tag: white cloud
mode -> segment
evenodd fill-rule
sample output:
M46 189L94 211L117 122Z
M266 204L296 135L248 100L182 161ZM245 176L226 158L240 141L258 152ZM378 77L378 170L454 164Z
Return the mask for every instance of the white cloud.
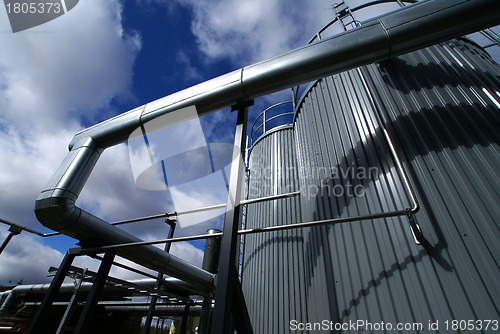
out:
M47 277L49 267L59 267L64 255L48 246L42 244L38 238L24 232L19 235L13 237L0 257L0 281L16 283L22 280L24 284L44 283L50 282L51 278ZM196 266L201 267L203 256L203 251L186 242L173 243L171 247L171 254L180 258ZM73 265L82 268L86 268L92 271L97 272L101 261L85 256L79 256L74 259ZM113 266L110 272L110 276L125 279L129 279L146 278L144 276L118 266ZM121 257L116 257L115 261L155 276L157 273L147 268L141 266ZM7 236L7 231L0 233L0 240L4 240ZM153 240L153 236L149 235L146 239ZM163 249L163 245L156 246Z
M104 110L113 97L127 94L131 82L133 62L140 48L140 42L137 35L125 35L121 28L119 4L115 1L82 1L71 12L47 24L16 34L4 33L0 34L2 49L0 56L0 107L2 114L0 121L0 184L3 190L0 194L0 213L3 217L29 226L34 223L33 206L38 194L63 159L70 139L81 127L76 111L86 110L82 117L93 119L100 110ZM8 21L4 11L0 11L0 30L9 30Z
M332 12L323 10L329 8L330 3L320 0L297 2L292 3L282 0L246 0L242 1L224 0L207 2L192 0L179 0L180 4L191 7L194 15L192 25L192 31L197 40L200 50L213 59L229 59L240 65L245 65L249 63L269 58L305 44L310 36L320 29L321 25L329 21L333 16Z
M136 33L123 30L121 22L121 5L117 0L109 1L81 1L73 10L57 19L38 27L14 34L10 33L10 28L5 10L0 11L0 44L2 48L0 55L0 184L0 216L22 225L41 230L41 226L36 220L33 211L35 201L43 187L50 178L67 153L67 146L73 135L82 128L81 121L91 122L108 117L110 100L118 98L132 98L129 93L132 80L134 61L141 47L140 36ZM0 280L17 280L23 278L35 281L44 280L49 265L58 266L62 257L61 253L43 244L40 238L24 233L14 238L0 257ZM119 185L123 182L115 175L113 170L103 170L94 179L107 179L109 187L114 189L113 180ZM118 210L127 206L114 203L101 202L100 205L114 205ZM2 236L6 236L7 227L1 226Z
M171 244L170 252L169 253L191 264L201 268L203 259L204 251L194 246L188 242L175 242ZM155 240L159 236L150 234L145 236L144 240L150 241ZM156 247L163 250L166 244L157 244Z
M212 1L184 0L177 0L177 3L188 8L192 11L193 19L191 25L191 30L198 44L198 49L212 60L221 60L228 59L238 66L243 66L272 57L305 45L314 34L335 17L332 7L332 2L323 0L301 1L292 2L284 0L216 0ZM374 6L357 11L354 16L358 21L363 21L399 8L396 3ZM161 0L148 0L147 5L161 4L169 8L170 15L175 15L175 9L171 1ZM367 2L367 0L348 0L348 4L352 9ZM325 35L330 36L332 32L337 33L341 32L340 25L336 23L333 30Z
M105 150L89 178L76 204L97 216L109 221L119 220L166 212L168 201L165 192L153 191L142 191L135 184L131 169L126 145L122 144Z
M72 135L68 130L62 129L55 134L45 133L37 138L33 138L17 131L14 127L9 127L0 132L0 156L2 161L0 165L0 183L2 190L0 194L0 213L3 218L9 219L31 228L39 226L33 212L35 201L43 187L64 157L67 150L67 145Z
M184 80L199 81L203 77L199 69L195 66L187 53L183 50L179 50L176 55L176 62L180 68L183 68L181 72Z
M171 249L171 254L176 256L200 268L202 264L203 255L203 251L197 248L191 244L186 242L179 242L177 243L173 243Z
M0 281L16 283L22 279L24 284L40 283L49 282L51 278L47 278L49 266L58 267L64 255L49 247L44 245L34 237L24 232L17 236L14 236L3 252L0 256ZM0 234L2 242L6 237L8 233L4 232Z
M120 6L116 1L82 1L72 11L57 19L38 27L15 34L0 33L0 42L2 49L0 56L0 75L2 79L2 88L0 95L4 120L16 126L20 131L31 133L51 131L66 127L74 122L75 112L85 110L85 117L92 120L96 112L106 105L115 96L128 94L131 78L133 62L140 48L140 38L134 33L124 33L121 27ZM1 30L9 30L5 11L0 11Z
M225 203L227 196L226 184L220 171L178 187L171 187L172 196L176 211L182 211L205 207ZM181 227L186 227L198 224L218 216L224 213L224 208L217 210L213 210L197 213L181 215L177 218Z

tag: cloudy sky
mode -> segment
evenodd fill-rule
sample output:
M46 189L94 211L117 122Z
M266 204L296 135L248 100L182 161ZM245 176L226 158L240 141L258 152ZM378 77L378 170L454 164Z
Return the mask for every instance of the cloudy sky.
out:
M138 106L236 69L304 45L314 33L333 18L329 1L315 0L289 2L284 0L218 0L210 1L188 0L81 0L76 7L64 15L43 25L13 34L4 7L0 11L0 217L42 232L50 232L36 220L33 210L35 200L68 151L68 144L76 132ZM170 190L149 189L147 183L136 183L137 171L146 169L137 162L138 153L130 142L105 150L76 204L109 222L215 203L225 196L223 170L203 180L204 187L218 187L216 192L209 192L198 183L172 186ZM74 246L76 240L63 236L43 238L23 232L12 240L0 257L0 281L47 282L47 268L58 265L67 249ZM229 110L223 110L163 132L155 138L157 143L170 142L169 146L191 150L218 143L231 143L235 118ZM148 240L167 237L168 229L161 220L125 227L128 231ZM171 252L197 265L201 264L203 243L175 243ZM175 231L178 236L204 232L207 228L220 227L221 219L205 216L209 220L202 224L192 225L193 217ZM259 100L251 111L251 118L273 99L268 97ZM80 257L74 264L96 270L96 262ZM0 243L8 234L8 226L0 224ZM128 277L126 272L114 270L113 275ZM276 93L273 98L288 97L287 93ZM163 152L162 158L172 157L174 153ZM156 152L160 152L161 145L154 143ZM360 13L360 20L372 14ZM352 7L361 1L351 0Z

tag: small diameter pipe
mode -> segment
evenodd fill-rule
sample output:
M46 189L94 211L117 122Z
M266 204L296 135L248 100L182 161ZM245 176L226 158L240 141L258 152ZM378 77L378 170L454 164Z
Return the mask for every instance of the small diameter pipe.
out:
M237 234L240 235L253 234L258 233L292 229L318 226L322 225L335 224L383 218L403 216L407 215L408 211L406 210L397 210L395 211L385 212L352 217L338 218L323 220L306 222L294 224L290 224L251 229L238 230ZM221 231L216 233L181 237L151 241L138 242L105 246L101 247L82 249L78 250L80 254L97 253L112 249L137 246L161 244L168 242L172 242L191 241L211 238L222 237L223 233Z

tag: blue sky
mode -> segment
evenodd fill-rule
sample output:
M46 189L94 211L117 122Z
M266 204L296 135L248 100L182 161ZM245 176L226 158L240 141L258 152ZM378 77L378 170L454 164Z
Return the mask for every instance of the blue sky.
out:
M329 1L320 0L291 2L283 0L218 0L210 1L188 0L81 0L76 7L61 17L37 27L13 35L4 8L0 8L0 195L0 217L43 232L49 232L35 218L33 210L35 200L66 154L68 144L76 132L133 108L233 70L274 56L304 45L315 32L333 18ZM77 203L99 217L111 221L161 213L174 209L170 192L139 189L135 182L128 147L124 144L106 150L89 179ZM42 238L24 232L15 237L0 256L0 281L45 282L48 266L58 266L66 249L74 246L75 240L66 237ZM189 129L201 129L206 143L231 142L235 116L228 109L202 117L190 125ZM148 240L163 238L169 232L161 220L127 227L128 231ZM174 254L199 265L201 261L203 242L193 243L176 243L172 250ZM208 191L193 192L193 186L176 190L183 202L196 207L215 200ZM289 91L259 99L251 110L250 119L271 103L290 98ZM220 225L220 218L205 223L176 230L176 235L202 233L206 228ZM96 262L80 257L75 265L96 269ZM184 145L190 136L178 136L178 141L168 145ZM0 224L0 242L6 237L8 227ZM378 13L366 11L357 16L361 20ZM113 275L129 277L126 272L115 269ZM362 0L350 0L351 7ZM215 182L220 186L220 178L206 183ZM181 134L187 128L176 129Z

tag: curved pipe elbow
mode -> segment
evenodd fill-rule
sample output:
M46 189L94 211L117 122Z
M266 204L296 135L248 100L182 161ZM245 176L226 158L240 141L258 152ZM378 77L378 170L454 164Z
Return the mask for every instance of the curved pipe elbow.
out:
M77 141L36 201L35 208L36 217L44 226L60 232L79 240L86 246L99 246L143 241L138 238L77 207L75 203L80 193L103 150L97 146L92 138L86 137ZM211 273L204 271L153 246L141 246L132 248L125 248L118 251L118 255L157 271L164 272L178 278L199 286L201 290L206 291L213 289L214 277Z
M70 228L80 215L81 209L75 206L74 201L64 198L49 197L47 198L40 198L35 201L35 214L40 223L46 227L51 229L68 235L72 237L76 237L75 235L67 234Z
M46 186L37 199L35 205L35 213L39 221L45 226L54 230L62 231L72 226L81 214L81 209L75 206L76 200L87 180L103 150L97 147L91 138L86 138L76 143L73 148L67 155Z

